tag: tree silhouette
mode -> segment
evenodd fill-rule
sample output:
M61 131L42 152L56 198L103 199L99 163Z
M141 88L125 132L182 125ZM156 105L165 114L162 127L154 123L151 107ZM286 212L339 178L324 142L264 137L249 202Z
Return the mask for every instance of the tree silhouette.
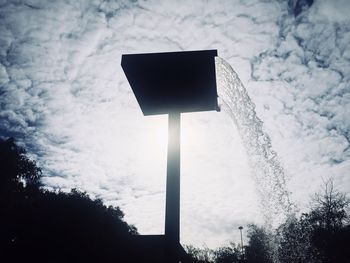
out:
M334 188L332 179L324 183L322 190L313 197L311 210L307 213L300 214L302 216L291 215L275 230L271 230L267 229L263 226L259 226L252 224L248 226L248 235L249 241L245 248L245 260L241 260L240 255L240 249L233 244L212 250L207 248L201 249L191 246L187 246L187 251L192 257L192 262L199 263L222 263L226 262L269 263L275 262L286 263L348 263L350 258L350 250L348 247L350 243L350 235L349 200L346 195L339 192Z
M295 216L288 218L286 222L279 227L277 234L279 242L278 257L281 262L319 263L336 263L347 262L350 257L349 249L347 247L350 242L350 228L347 221L349 218L347 213L347 209L349 205L349 201L345 195L335 190L333 184L333 180L325 182L321 193L316 194L313 199L312 210L308 213L302 214L298 220Z
M210 249L207 247L201 248L197 248L191 245L186 246L186 250L191 259L191 263L234 263L245 262L241 258L241 248L234 243L230 242L229 246L223 246L216 249Z
M249 242L245 249L245 253L246 259L248 263L272 263L271 248L271 243L272 235L267 230L262 227L256 226L258 225L250 224L248 230L248 234Z
M214 255L215 261L217 263L237 263L242 262L241 257L241 251L240 247L237 247L232 241L229 246L220 247L214 251Z
M287 262L310 263L314 263L319 262L318 258L317 253L312 243L311 236L312 231L312 227L305 214L304 214L298 219L295 215L291 215L284 223L279 226L276 233L279 246L278 249L278 257L280 262Z
M324 183L323 187L322 192L315 194L313 201L313 208L309 214L309 219L311 223L319 228L330 230L334 230L342 228L346 222L348 216L346 211L349 205L349 199L343 194L334 189L334 186L332 178Z
M8 138L10 139L4 140L0 139L0 201L5 199L9 199L10 195L23 193L25 185L27 190L32 189L38 189L40 185L41 170L37 167L35 161L29 159L26 155L26 151L22 148L16 145L13 138Z
M132 235L137 233L136 228L127 224L123 219L124 213L117 207L105 207L101 200L91 200L87 194L73 189L70 193L56 192L51 192L39 189L40 185L41 170L37 167L35 162L26 157L24 149L17 146L12 139L0 140L0 212L0 248L1 262L140 262L134 249Z
M346 224L348 217L347 210L349 206L349 199L347 199L345 195L335 190L333 185L333 181L331 180L324 183L323 190L321 193L316 194L313 200L314 206L311 212L306 216L312 228L311 237L311 241L319 253L319 256L322 262L347 262L344 260L349 260L350 256L348 246L350 243L350 226Z
M190 258L190 261L193 263L210 263L214 262L213 259L213 251L207 247L201 248L194 247L193 245L189 245L185 246L186 251Z

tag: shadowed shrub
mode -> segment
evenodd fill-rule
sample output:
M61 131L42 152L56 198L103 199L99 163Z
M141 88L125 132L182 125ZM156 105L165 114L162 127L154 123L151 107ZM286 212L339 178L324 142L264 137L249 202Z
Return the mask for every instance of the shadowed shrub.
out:
M44 191L40 189L41 170L37 167L35 162L26 157L24 149L16 146L13 139L0 140L0 178L1 182L0 195L0 248L1 262L133 262L136 253L133 251L132 234L137 234L136 228L127 224L123 219L124 213L117 207L106 207L101 200L91 200L87 194L74 189L69 193Z

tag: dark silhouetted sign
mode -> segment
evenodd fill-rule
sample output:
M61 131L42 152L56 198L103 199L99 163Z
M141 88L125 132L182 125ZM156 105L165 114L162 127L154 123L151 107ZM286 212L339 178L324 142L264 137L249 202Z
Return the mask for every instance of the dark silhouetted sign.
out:
M130 54L123 55L121 64L126 76L142 110L144 115L149 115L201 111L217 110L217 96L215 70L215 56L217 56L217 50L206 50L204 51L170 52L164 53Z

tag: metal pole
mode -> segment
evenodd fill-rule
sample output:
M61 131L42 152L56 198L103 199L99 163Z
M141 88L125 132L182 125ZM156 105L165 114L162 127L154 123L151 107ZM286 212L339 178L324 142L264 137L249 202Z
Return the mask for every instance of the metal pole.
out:
M241 245L242 255L242 259L244 259L244 253L243 244L242 231L243 227L241 226L239 227L241 239Z
M166 253L167 262L172 263L179 262L180 227L180 120L181 118L180 113L170 113L168 121L169 128L168 133L168 145L167 168L166 197L165 231Z

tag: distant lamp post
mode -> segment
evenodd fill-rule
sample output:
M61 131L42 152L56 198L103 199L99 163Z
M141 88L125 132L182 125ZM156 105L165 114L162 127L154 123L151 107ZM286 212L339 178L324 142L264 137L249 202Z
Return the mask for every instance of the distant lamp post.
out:
M240 226L237 228L240 230L241 242L242 257L243 260L244 258L244 254L243 241L242 232L243 228L244 227Z

